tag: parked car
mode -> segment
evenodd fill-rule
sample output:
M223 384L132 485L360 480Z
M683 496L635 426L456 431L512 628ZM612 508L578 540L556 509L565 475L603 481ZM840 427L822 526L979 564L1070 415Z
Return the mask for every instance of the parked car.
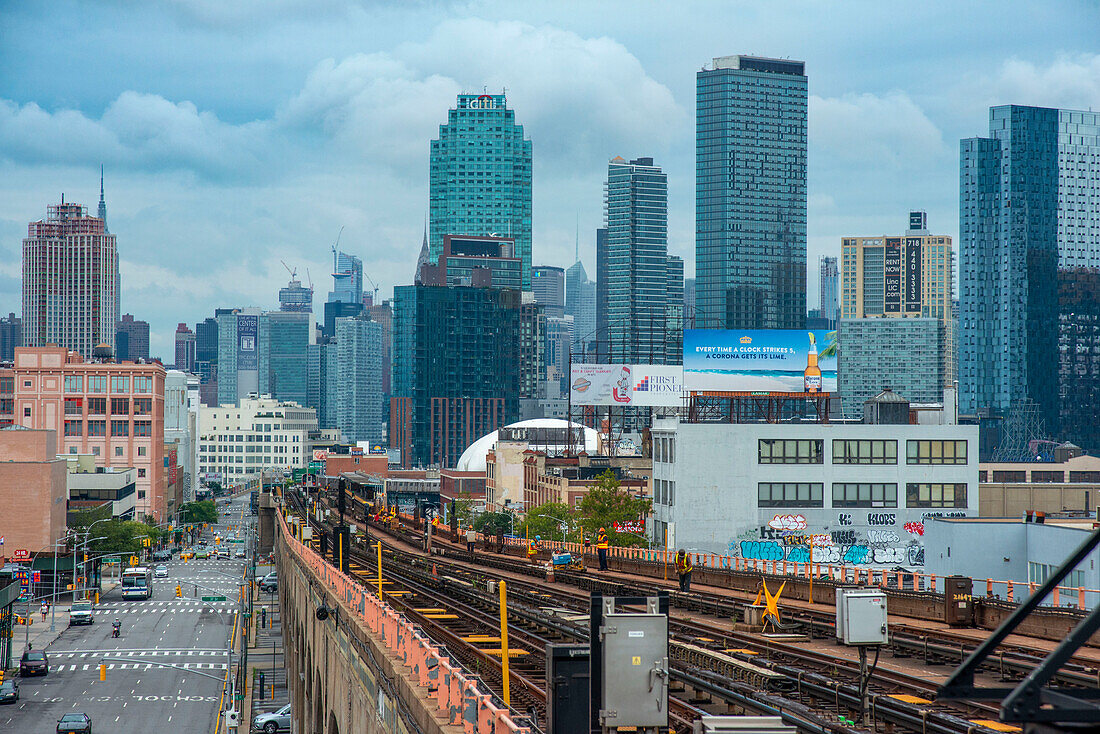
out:
M261 731L267 734L274 734L280 731L290 731L291 709L291 705L287 704L274 712L260 714L253 720L252 731Z
M75 713L66 713L58 722L56 732L59 734L91 734L92 730L91 725L91 720L86 714L77 712Z
M259 583L259 589L264 592L273 593L278 589L277 577L275 572L271 572L262 578Z
M71 607L69 615L69 625L89 625L93 624L93 604L89 601L83 600L74 602Z
M30 649L24 652L20 660L20 675L26 677L33 675L48 675L49 668L48 663L48 659L45 652L41 650Z
M0 704L5 703L14 703L18 701L19 697L19 691L17 679L12 678L6 678L0 685Z

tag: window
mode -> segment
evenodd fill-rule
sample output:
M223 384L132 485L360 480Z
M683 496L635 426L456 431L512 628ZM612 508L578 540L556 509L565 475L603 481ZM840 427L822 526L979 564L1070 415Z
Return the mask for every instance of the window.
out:
M32 381L30 380L24 380L23 384L24 388L28 388L32 387Z
M137 449L137 456L147 456L147 447L143 446L139 446ZM138 424L135 424L135 435L137 435L136 431Z
M123 455L123 447L119 446L116 446L114 450L115 452L115 456L118 457L122 457Z
M988 482L989 471L985 470L980 470L978 474L979 482Z
M64 379L64 388L65 392L74 393L83 393L83 375L67 375Z
M87 436L106 436L106 422L102 420L89 420L87 424L88 427Z
M138 478L145 478L146 476L146 469L144 468L138 468Z
M64 411L65 415L80 415L82 412L82 398L64 398Z
M1100 483L1100 471L1070 471L1070 483Z
M668 438L666 444L666 452L665 459L666 463L674 463L675 447L675 442L672 438Z
M994 470L992 475L994 483L1026 483L1026 470Z
M23 415L28 418L31 417L31 407L24 407Z
M135 415L150 415L152 407L152 398L133 398L133 411Z
M88 410L89 414L104 415L106 414L107 406L107 398L88 398Z
M963 465L967 464L967 442L963 440L908 440L907 445L907 464L942 464Z
M111 413L115 415L129 415L129 399L125 398L111 398Z
M758 483L758 507L823 507L823 483Z
M129 375L115 375L111 377L111 393L129 393Z
M139 490L138 489L137 494L138 499L144 499L146 495L146 491L144 490ZM143 472L145 470L139 470L139 472Z
M152 393L152 376L135 375L133 379L133 393Z
M1065 480L1065 471L1045 471L1033 470L1031 473L1031 481L1034 483L1063 483Z
M864 439L852 440L834 439L832 443L833 464L897 464L897 440L868 440Z
M77 452L77 447L75 446L70 446L69 449L69 454L76 454Z
M760 439L758 443L759 463L764 464L823 464L823 440L818 439L814 440Z
M116 437L129 436L129 422L124 420L111 420L111 435Z
M833 483L832 488L833 495L832 500L832 507L865 508L892 508L897 507L897 483Z
M83 424L79 421L72 421L66 420L64 423L64 436L81 436L83 432Z
M88 392L93 393L107 393L107 377L104 375L88 375Z
M146 437L151 436L151 422L147 421L135 421L133 428L134 428L133 435L140 437Z
M100 447L98 446L93 446L92 449L92 455L95 456L100 456Z
M908 483L907 488L906 506L910 508L967 508L967 485L963 483L957 484L938 484Z

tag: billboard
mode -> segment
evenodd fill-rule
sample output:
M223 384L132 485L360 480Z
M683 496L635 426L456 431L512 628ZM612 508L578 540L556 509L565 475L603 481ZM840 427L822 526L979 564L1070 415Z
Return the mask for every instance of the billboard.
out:
M258 352L257 348L258 330L258 315L237 315L237 337L238 341L237 358L237 371L251 371L258 370Z
M905 254L906 265L905 270L905 311L921 313L922 292L921 268L922 262L922 240L918 238L907 238Z
M673 365L578 364L572 364L571 369L570 389L572 404L584 406L616 406L675 407L683 404L684 385L682 367Z
M902 309L902 247L901 238L887 238L884 255L884 312L889 313L900 313Z
M684 387L690 391L787 392L806 392L807 386L819 385L822 392L835 392L837 388L836 356L834 348L827 357L818 353L828 350L835 338L836 331L816 330L722 330L684 329ZM816 361L816 371L810 363Z

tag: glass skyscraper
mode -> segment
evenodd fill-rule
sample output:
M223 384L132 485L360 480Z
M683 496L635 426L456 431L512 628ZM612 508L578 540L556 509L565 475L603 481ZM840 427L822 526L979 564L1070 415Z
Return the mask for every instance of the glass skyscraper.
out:
M335 412L335 424L347 441L380 441L383 437L382 414L382 384L383 330L381 324L362 316L353 318L338 318L335 323L336 339L335 375L329 375L335 395L335 405L327 407Z
M669 260L667 252L667 175L649 158L640 158L627 162L618 156L610 161L606 186L606 217L608 250L607 309L609 359L611 363L667 364L670 331L681 328L683 280L682 261L679 266L679 282L674 314L669 313Z
M447 123L440 126L438 139L431 141L429 193L429 258L432 263L438 262L445 235L498 235L515 239L517 256L522 260L523 290L531 290L532 144L524 135L523 127L515 123L514 111L506 107L505 95L459 94L456 108L449 110Z
M804 328L806 316L806 239L807 81L803 62L743 56L715 57L712 68L697 71L696 225L696 327L745 329Z
M312 314L308 312L273 311L263 313L259 319L259 392L273 397L282 402L293 402L303 406L307 405L308 369L307 353L313 327Z
M1100 432L1094 418L1100 410L1100 284L1100 113L1010 105L990 108L990 137L962 139L960 158L960 411L985 416L1006 416L1017 403L1034 402L1049 434L1091 450L1100 450Z
M565 313L574 318L573 361L585 361L588 343L597 339L596 328L596 284L589 280L582 262L578 259L566 272L565 297Z

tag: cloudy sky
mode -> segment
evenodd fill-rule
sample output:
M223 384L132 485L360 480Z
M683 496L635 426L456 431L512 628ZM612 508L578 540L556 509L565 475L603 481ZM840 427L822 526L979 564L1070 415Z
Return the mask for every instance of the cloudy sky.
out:
M957 235L958 139L987 133L988 105L1010 103L1100 109L1100 5L1094 2L707 2L372 2L368 0L51 0L0 0L0 312L20 311L21 239L61 196L96 210L99 164L107 168L108 227L119 236L124 310L152 323L152 351L171 361L174 325L201 319L220 306L277 306L277 290L288 278L280 260L311 275L320 304L331 287L330 247L343 226L342 248L361 256L382 297L411 279L426 212L429 144L459 91L505 90L534 147L534 264L570 265L578 222L582 259L593 273L594 229L602 223L602 186L609 157L652 156L669 174L669 249L694 273L694 73L714 56L745 53L802 59L810 76L808 257L814 274L818 256L837 253L841 235L898 232L909 208L925 208L933 231ZM810 300L817 298L816 277L810 276Z

